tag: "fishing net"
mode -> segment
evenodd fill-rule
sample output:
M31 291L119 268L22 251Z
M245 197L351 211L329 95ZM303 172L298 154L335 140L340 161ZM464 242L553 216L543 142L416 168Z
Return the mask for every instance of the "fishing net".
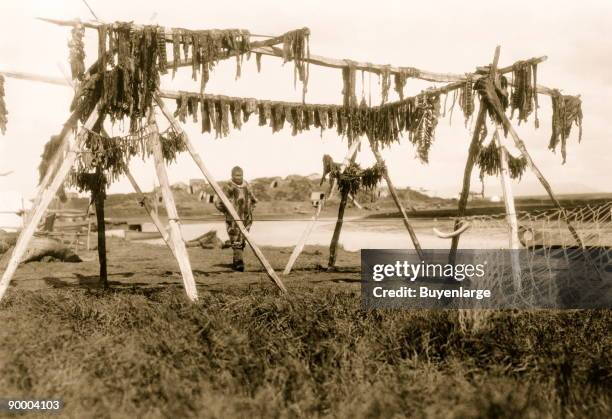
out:
M517 217L519 225L519 237L524 248L532 249L553 249L567 251L577 248L578 244L569 231L563 213L576 229L581 239L586 247L606 247L612 249L612 201L599 203L581 205L567 208L563 210L556 209L546 209L517 211ZM471 230L499 230L506 234L507 228L506 214L467 216L462 219L471 223Z
M499 244L508 249L508 226L505 214L468 216L461 220L471 224L471 228L462 235L462 248L481 248L474 246L475 241L488 249L478 252L478 257L487 263L487 274L482 280L482 284L488 286L501 286L506 288L504 305L516 305L520 307L578 307L595 305L611 295L612 271L612 202L601 202L571 207L564 210L553 209L517 211L521 250L499 251ZM576 230L584 245L583 249L569 230L563 212ZM515 276L517 272L513 267L513 258L520 267L520 278Z

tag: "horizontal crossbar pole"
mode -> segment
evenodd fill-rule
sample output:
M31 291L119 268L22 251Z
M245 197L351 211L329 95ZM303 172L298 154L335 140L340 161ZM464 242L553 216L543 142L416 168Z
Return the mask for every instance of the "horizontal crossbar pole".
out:
M34 81L58 85L71 86L69 82L65 79L40 75L32 73L9 71L0 71L0 74L9 77L24 80ZM447 93L456 89L460 88L464 85L464 81L458 81L440 87L427 90L425 92L431 94L440 94ZM177 99L181 97L181 91L165 90L160 90L160 97L168 99ZM545 95L553 95L556 90L545 86L537 85L537 93ZM499 70L500 73L508 72L512 71L512 65ZM204 94L203 98L215 98L223 96L221 95L216 95ZM287 105L303 105L302 102L281 102ZM200 95L200 92L182 92L189 95ZM252 99L250 98L243 98L224 96L231 99ZM540 57L538 62L544 61L547 57ZM391 105L396 102L391 102L383 106ZM270 102L280 102L270 100ZM316 106L314 103L310 105ZM408 97L403 100L408 100Z
M103 22L84 22L77 20L66 20L52 19L39 17L36 19L49 23L61 26L75 27L76 26L81 25L86 28L93 29L97 29L101 26L107 24ZM250 42L251 48L256 48L276 45L283 42L284 34L279 36L274 37L261 41ZM164 30L166 42L171 43L173 42L173 29L164 27ZM133 26L138 29L144 28L144 25L140 25L134 24ZM248 33L247 29L242 31Z
M355 61L348 59L338 59L311 54L304 60L310 63L316 65L333 68L344 68L350 65L357 70L362 71L367 71L379 74L387 70L391 74L405 74L412 78L433 82L442 82L446 83L466 81L468 76L479 76L481 73L454 74L456 73L442 73L419 69L414 67L404 67ZM250 47L250 52L272 56L283 57L283 49L273 46L283 42L284 34L264 41L251 42ZM84 27L96 29L104 23L97 22L81 22L77 20L62 20L42 18L37 18L43 21L63 26L75 26L79 24L83 25ZM547 60L546 56L536 57L523 61L525 63L537 64ZM172 29L166 27L165 32L167 42L172 42ZM511 72L514 66L509 66L497 70L501 74ZM192 65L191 60L182 60L176 66L187 66ZM549 94L550 89L538 86L538 93ZM133 25L137 28L142 28L142 25ZM169 62L167 66L172 67L174 64Z

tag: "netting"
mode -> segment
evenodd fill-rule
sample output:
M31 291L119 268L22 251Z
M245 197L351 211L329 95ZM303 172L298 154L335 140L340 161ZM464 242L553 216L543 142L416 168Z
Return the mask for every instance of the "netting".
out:
M578 244L568 229L565 217L571 222L586 247L605 247L612 248L612 201L595 204L588 204L560 210L556 208L524 211L517 211L517 217L519 224L519 236L522 246L527 248L568 249L576 248ZM497 214L464 217L464 221L470 221L473 230L507 230L506 214Z
M578 206L562 210L554 209L518 211L519 237L522 246L521 250L502 252L495 250L483 251L481 258L489 263L488 273L483 284L507 287L509 292L504 293L505 302L530 307L573 307L594 305L611 292L610 285L612 281L612 201ZM471 223L470 234L488 238L503 236L508 237L508 225L505 214L463 217ZM584 245L580 246L568 228L566 217L576 230ZM517 277L517 264L520 272Z

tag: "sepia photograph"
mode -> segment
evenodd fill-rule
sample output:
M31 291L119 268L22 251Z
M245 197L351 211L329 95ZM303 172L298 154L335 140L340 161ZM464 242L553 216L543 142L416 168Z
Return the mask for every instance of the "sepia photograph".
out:
M0 417L135 418L612 418L612 77L611 3L606 0L515 2L465 1L232 1L7 0L0 9Z

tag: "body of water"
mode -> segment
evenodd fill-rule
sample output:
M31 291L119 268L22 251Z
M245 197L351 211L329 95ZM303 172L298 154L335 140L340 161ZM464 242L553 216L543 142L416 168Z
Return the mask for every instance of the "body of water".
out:
M363 248L378 249L399 249L414 248L407 231L402 221L395 219L349 219L344 222L339 242L347 251L357 251ZM256 243L261 246L291 247L295 245L309 224L311 220L263 220L255 221L251 229L252 236ZM460 248L473 249L483 249L504 248L508 246L508 235L503 229L469 230L463 234L460 243ZM414 225L421 247L429 249L446 249L450 247L450 239L441 239L434 235L432 227L447 231L453 229L450 221L415 220ZM213 222L191 223L181 224L184 240L190 240L214 229L221 240L228 240L224 221L219 221ZM308 245L316 245L329 246L335 225L335 219L325 219L317 222L306 243ZM143 231L156 231L154 225L146 222L143 226ZM149 243L164 244L162 239L145 241Z

